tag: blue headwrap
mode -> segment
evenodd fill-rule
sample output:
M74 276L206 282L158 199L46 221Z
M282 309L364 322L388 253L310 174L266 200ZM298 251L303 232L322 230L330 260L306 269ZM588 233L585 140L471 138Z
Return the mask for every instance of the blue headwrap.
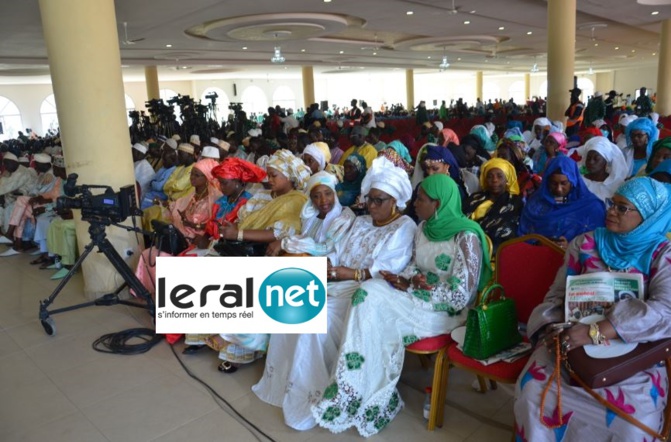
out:
M534 233L553 238L563 236L569 241L579 234L593 230L598 227L603 227L605 220L605 205L600 199L590 192L580 174L577 163L568 157L562 156L555 158L548 164L541 188L531 196L523 210L520 220L518 234L522 235ZM566 175L572 186L565 203L557 203L550 190L549 184L551 175L556 173Z
M463 183L460 174L460 170L458 162L452 153L448 148L436 145L427 145L427 152L424 160L437 160L449 165L450 166L449 171L450 177L458 183Z
M393 140L386 146L393 149L408 163L412 164L412 159L410 155L407 147L399 140Z
M521 136L521 131L523 128L523 123L520 121L514 120L510 120L506 123L506 127L507 129L511 129L515 128L519 130Z
M652 151L653 143L657 140L659 135L659 131L656 127L654 123L648 118L638 118L627 125L625 130L627 146L632 144L631 136L631 132L635 130L646 132L648 135L648 142L647 149L646 158L649 159ZM638 171L634 171L635 174Z
M667 160L662 161L658 166L649 173L648 172L648 176L651 176L657 173L666 173L670 175L671 175L671 159L667 159Z
M354 181L346 181L345 179L336 185L336 190L338 198L342 206L348 207L356 203L357 197L360 195L362 182L367 172L366 161L360 154L351 154L345 159L354 165L358 172L358 175Z
M476 125L471 129L470 133L478 138L485 150L489 152L493 152L496 148L495 144L492 140L487 129L482 125Z
M615 233L603 228L596 229L594 234L598 252L605 264L614 269L621 270L633 267L645 274L649 274L653 253L661 243L667 241L666 235L671 224L671 203L669 191L667 186L648 177L639 177L627 181L617 190L616 194L628 199L637 209L643 219L642 223L632 230L626 233Z

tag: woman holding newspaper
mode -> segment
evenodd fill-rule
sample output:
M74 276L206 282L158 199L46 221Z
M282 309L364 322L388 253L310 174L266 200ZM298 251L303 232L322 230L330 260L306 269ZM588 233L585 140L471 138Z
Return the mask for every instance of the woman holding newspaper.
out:
M565 353L586 345L585 352L611 350L626 343L649 342L671 337L671 244L665 236L671 224L671 195L664 185L648 178L635 178L622 185L607 205L605 227L577 236L568 246L564 263L543 302L534 309L528 324L528 335L538 345L517 382L514 408L516 421L515 433L518 440L538 440L643 441L650 436L600 404L581 387L569 385L569 374L562 369L560 396L554 381L547 392L543 392L555 367L555 339L556 335ZM656 365L608 387L593 389L603 399L655 431L661 428L662 414L668 399L668 382L665 367ZM563 321L576 321L575 309L575 305L567 305L567 276L589 274L598 280L599 272L611 272L641 275L643 297L613 295L614 303L599 309L584 309L591 316L569 324ZM605 316L595 316L603 310ZM605 281L609 275L602 274Z

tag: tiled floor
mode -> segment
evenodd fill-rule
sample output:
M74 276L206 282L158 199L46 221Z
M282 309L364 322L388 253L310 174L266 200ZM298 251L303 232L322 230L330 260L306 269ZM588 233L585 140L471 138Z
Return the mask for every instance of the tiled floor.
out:
M53 315L57 329L55 337L45 334L38 320L38 301L47 297L57 284L49 279L51 273L28 264L33 257L21 255L0 260L0 441L90 442L103 441L133 442L138 441L242 441L265 440L257 437L203 387L188 376L164 341L145 354L132 356L113 355L96 352L91 347L92 341L104 334L136 327L151 326L145 311L122 306L94 307ZM407 406L389 426L371 440L404 441L410 440L471 441L509 441L511 436L512 410L511 386L505 386L483 395L471 390L472 377L456 369L451 370L444 427L428 433L422 416L423 388L430 384L431 374L421 369L417 357L408 357L399 388ZM284 425L281 411L258 400L249 388L259 379L263 369L263 360L242 368L232 376L216 372L217 357L211 351L182 358L188 368L212 387L245 417L277 441L320 441L363 440L354 429L336 436L320 428L298 433ZM76 275L56 301L54 308L84 301L82 275Z

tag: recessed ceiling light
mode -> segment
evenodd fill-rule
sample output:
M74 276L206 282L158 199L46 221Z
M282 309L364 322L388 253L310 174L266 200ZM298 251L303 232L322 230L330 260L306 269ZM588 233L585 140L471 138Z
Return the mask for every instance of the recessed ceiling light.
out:
M412 15L415 13L412 11L408 11L407 10L406 15Z
M658 15L659 13L659 11L653 11L652 10L651 15Z
M632 49L631 52L634 53L636 52L635 49Z
M471 23L471 22L467 20L463 22L466 26L467 25Z
M166 44L166 48L171 48L172 46L172 44Z
M427 59L431 59L431 56L428 56Z
M476 12L476 10L472 10L471 9L470 14L475 14Z
M375 56L378 54L375 52L374 51L372 55Z
M619 47L616 47L613 49L618 50L619 50Z
M528 31L527 34L528 35L532 35L533 32L532 31Z
M656 56L656 53L654 52L651 54L654 56Z
M501 26L497 29L499 30L503 30L506 28L502 26Z
M341 51L338 52L341 54L343 54L345 52L341 50Z
M594 46L597 47L600 45L598 43L594 43Z
M246 46L241 48L244 50L247 50L248 48Z
M306 52L306 49L301 49L301 52Z
M461 60L460 56L458 59L457 57L457 61L461 61Z

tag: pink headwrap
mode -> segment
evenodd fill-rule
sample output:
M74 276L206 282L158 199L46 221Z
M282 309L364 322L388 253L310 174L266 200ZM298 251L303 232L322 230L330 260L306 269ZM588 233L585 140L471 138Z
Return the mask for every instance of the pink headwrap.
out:
M214 177L213 178L212 170L220 164L213 159L209 158L205 158L195 163L193 166L203 173L206 177L208 181L212 181Z
M443 136L444 140L442 146L445 147L451 142L457 145L459 145L459 139L457 135L452 129L448 128L444 128L441 132Z
M562 153L566 155L568 151L566 147L568 141L566 137L563 133L559 132L552 132L547 135L547 136L552 138L557 142L558 146L557 150Z

